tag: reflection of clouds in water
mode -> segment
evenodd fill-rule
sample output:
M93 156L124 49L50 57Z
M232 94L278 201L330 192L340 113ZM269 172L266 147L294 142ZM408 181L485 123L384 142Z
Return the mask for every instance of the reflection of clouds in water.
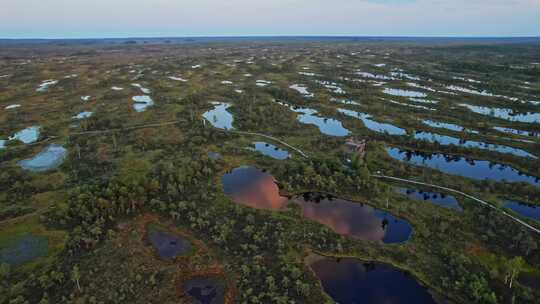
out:
M233 199L237 202L254 208L265 209L281 209L287 204L287 198L279 195L279 190L272 177L270 175L257 180L249 185L246 185L246 188L241 190L241 191L232 195Z
M373 207L367 206L363 206L360 204L343 200L334 200L332 201L324 200L319 203L307 202L301 199L295 199L302 207L304 216L320 223L328 226L338 233L344 235L348 235L354 238L373 241L382 241L385 235L385 231L382 226L382 221L376 217Z

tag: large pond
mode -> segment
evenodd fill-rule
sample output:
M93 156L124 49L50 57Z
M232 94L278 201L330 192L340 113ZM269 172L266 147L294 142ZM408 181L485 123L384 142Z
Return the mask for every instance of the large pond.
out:
M407 162L415 165L428 167L449 174L461 176L478 180L491 180L499 182L503 181L512 182L525 182L540 187L540 179L533 176L526 175L511 167L487 161L479 160L472 160L461 157L452 156L448 156L441 154L423 155L408 151L404 151L397 148L387 148L388 155L397 160Z
M412 233L412 227L407 221L396 217L388 213L360 203L334 198L330 196L316 193L308 193L295 197L289 201L299 205L303 212L303 216L327 226L337 233L354 239L376 241L386 243L397 243L407 241ZM223 175L221 179L225 194L229 195L236 203L259 209L282 210L288 205L289 199L280 195L278 186L271 175L256 168L247 166L242 166Z
M510 209L515 212L523 216L540 222L540 206L533 205L529 205L524 203L507 200L504 204L504 207Z
M269 209L276 210L284 208L289 200L286 197L280 196L278 187L274 179L270 174L263 172L256 168L247 166L243 166L235 169L230 172L223 175L221 179L225 194L229 195L236 203L259 209Z
M460 146L466 148L474 148L492 151L501 153L510 154L522 157L528 157L536 159L537 157L526 151L521 149L502 145L494 144L490 144L482 142L469 140L467 141L454 137L428 132L416 132L414 136L415 140L420 140L427 141L433 143L438 143L442 145L451 145Z
M62 146L57 144L51 144L44 149L35 156L31 158L22 160L17 163L24 169L35 172L42 172L54 169L61 165L65 158L68 151Z
M394 189L397 193L405 195L413 199L423 201L427 201L437 205L457 210L462 212L462 209L457 200L454 196L436 192L432 192L409 188L397 187Z
M339 137L347 136L350 132L348 129L344 128L341 122L335 119L322 117L318 115L317 109L306 108L291 106L281 103L279 103L290 108L294 112L298 113L297 120L304 124L311 124L317 126L322 134Z
M169 260L177 257L182 256L189 254L192 250L192 246L191 242L182 237L172 233L160 226L151 224L147 228L147 233L148 239L157 252L160 258Z
M459 104L462 106L467 108L471 111L475 113L494 117L510 121L513 121L529 123L540 123L540 113L518 113L513 111L512 109L504 108L489 107L466 104Z
M325 257L317 257L310 265L316 275L320 280L325 291L336 303L343 304L381 304L385 303L398 304L437 304L430 293L410 275L396 268L381 264L371 263L367 263L360 260L349 258L340 259Z
M2 247L0 247L0 264L4 263L15 266L28 262L40 257L46 256L48 252L48 242L47 238L30 234L25 234L2 243Z
M386 212L379 210L367 205L342 199L332 198L331 196L314 193L307 193L302 196L293 198L292 202L296 203L301 206L303 212L303 216L329 227L337 233L343 235L359 240L364 240L381 242L386 243L398 243L407 241L410 237L412 233L412 227L407 221L396 217Z
M275 159L282 160L283 160L289 157L289 155L288 151L279 148L271 144L269 144L265 142L254 142L254 149L264 155Z
M199 277L188 280L183 287L185 291L194 301L194 303L201 304L221 304L225 303L225 295L226 289L225 284L223 280L217 277Z
M213 125L216 128L228 130L233 128L233 115L226 110L231 106L229 103L217 102L213 102L214 109L208 111L203 114L203 117Z
M386 133L392 135L406 135L406 130L387 123L382 123L372 120L370 115L365 113L344 109L338 108L338 112L354 118L360 119L368 129L380 133Z

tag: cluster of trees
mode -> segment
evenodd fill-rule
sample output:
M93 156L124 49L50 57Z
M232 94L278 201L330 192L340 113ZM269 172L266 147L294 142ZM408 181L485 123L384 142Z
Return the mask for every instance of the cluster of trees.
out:
M70 291L78 288L81 271L76 266L85 256L110 236L118 219L147 211L154 211L172 219L181 227L187 227L202 239L220 248L231 270L239 270L238 289L243 291L240 295L241 302L263 303L274 302L279 303L300 302L320 291L314 287L314 279L304 271L305 265L300 261L290 260L290 249L300 251L302 244L309 244L314 248L327 251L342 251L343 239L324 227L305 221L297 222L298 212L294 210L286 211L290 216L275 216L232 203L226 198L220 195L215 182L215 173L220 169L219 164L207 158L203 152L186 157L180 153L160 160L151 166L147 161L128 156L116 165L116 174L107 180L78 187L71 191L68 203L50 210L43 218L49 226L71 231L62 262L58 267L43 272L39 278L33 278L22 283L24 287L10 283L11 288L22 289L20 293L6 293L26 300L33 299L60 303L69 298ZM338 165L320 161L312 165L322 174L332 175L329 167ZM316 170L308 166L307 173Z
M502 216L497 212L487 208L475 207L474 221L477 232L481 239L495 247L503 248L511 256L522 256L528 259L529 262L540 266L540 243L537 237L530 232L506 217Z

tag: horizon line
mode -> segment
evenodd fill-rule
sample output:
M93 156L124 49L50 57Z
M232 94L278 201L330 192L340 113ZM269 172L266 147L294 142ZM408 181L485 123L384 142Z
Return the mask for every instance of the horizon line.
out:
M63 37L23 37L19 38L9 37L0 37L0 40L90 40L113 39L174 39L197 38L432 38L471 39L520 39L527 38L540 39L540 35L455 35L360 35L338 34L263 34L259 35L190 35L168 36L120 36L89 36L71 37L67 36Z

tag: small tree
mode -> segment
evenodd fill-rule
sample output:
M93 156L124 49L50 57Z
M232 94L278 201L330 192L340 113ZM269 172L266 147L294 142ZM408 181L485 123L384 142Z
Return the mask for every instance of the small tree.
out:
M77 265L75 265L72 270L71 274L72 280L76 285L79 291L81 290L80 284L79 279L80 281L80 273L79 269Z

